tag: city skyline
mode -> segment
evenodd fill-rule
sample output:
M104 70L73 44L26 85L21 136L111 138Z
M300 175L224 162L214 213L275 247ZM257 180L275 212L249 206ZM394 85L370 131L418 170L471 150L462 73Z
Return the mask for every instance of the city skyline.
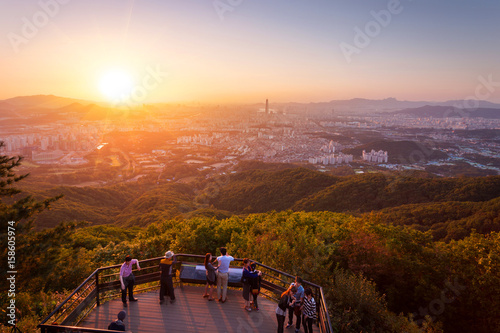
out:
M392 97L402 100L428 100L441 101L473 98L500 103L500 65L497 60L500 50L496 37L500 31L500 3L488 0L477 4L466 1L442 1L437 4L430 1L364 1L348 2L319 0L314 2L294 1L256 1L232 0L165 2L147 1L108 1L104 3L58 0L30 1L18 2L0 1L1 12L0 29L4 37L0 40L3 56L0 66L5 84L0 92L0 100L25 95L49 94L87 100L105 101L119 104L125 100L131 103L182 102L221 103L257 102L267 98L274 102L317 102L355 98L382 99Z

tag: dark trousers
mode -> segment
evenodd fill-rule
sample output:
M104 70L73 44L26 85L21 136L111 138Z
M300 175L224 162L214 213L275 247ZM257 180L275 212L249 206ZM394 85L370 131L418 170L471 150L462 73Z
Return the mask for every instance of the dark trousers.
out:
M288 322L291 326L293 324L293 320L295 307L290 307L288 308L289 318ZM300 329L301 321L301 314L297 315L299 316L295 315L296 319L296 329Z
M169 295L171 300L175 299L172 277L173 276L169 275L161 278L160 295L160 300L164 300L164 295Z
M305 316L302 316L304 331L306 333L313 333L312 326L313 328L313 319L308 317L309 318L305 318Z
M278 325L277 333L283 333L284 331L284 324L286 317L287 316L284 316L276 314Z
M127 297L126 299L127 294L127 290L128 290L129 298L129 300L132 300L134 298L133 293L133 289L135 282L135 278L133 274L131 274L128 276L123 278L124 286L125 284L125 289L122 289L122 302L125 303L127 302Z
M293 324L294 308L293 305L292 307L288 307L288 313L289 315L288 324L291 325Z
M252 293L253 299L253 303L255 308L258 309L258 301L257 303L258 293L257 295L253 294Z
M294 316L296 316L296 330L299 330L301 325L302 314L300 312L299 314Z

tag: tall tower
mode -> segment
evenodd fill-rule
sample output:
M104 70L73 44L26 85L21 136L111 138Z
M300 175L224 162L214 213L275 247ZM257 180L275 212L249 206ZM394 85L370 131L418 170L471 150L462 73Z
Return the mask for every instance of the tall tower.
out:
M265 113L268 114L269 114L268 99L266 99L266 106Z

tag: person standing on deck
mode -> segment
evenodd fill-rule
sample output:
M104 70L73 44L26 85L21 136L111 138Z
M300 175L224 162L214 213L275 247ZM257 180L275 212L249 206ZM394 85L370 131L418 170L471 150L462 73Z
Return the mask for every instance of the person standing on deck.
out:
M123 306L127 308L127 299L126 297L128 288L129 301L134 302L139 299L133 297L133 289L135 282L135 277L132 271L132 265L136 263L137 270L141 270L139 263L137 259L132 259L130 255L125 256L125 261L122 265L120 271L120 279L122 294L122 298Z
M253 273L257 273L257 277L255 277L250 279L251 290L251 294L253 298L253 304L255 311L259 311L258 303L257 299L260 292L262 277L262 273L260 270L256 270L256 263L254 262L250 264L251 272Z
M302 307L302 313L303 317L302 322L305 333L313 333L313 321L317 319L316 310L316 304L314 299L312 295L312 290L309 288L305 288L304 295Z
M293 299L292 295L296 294L297 288L293 285L286 290L282 293L276 309L276 314L278 325L277 333L284 333L284 323L286 319L286 312L288 308L293 306Z
M245 310L250 311L251 311L250 300L250 293L252 284L251 283L253 278L257 278L259 273L255 272L251 272L250 261L248 258L244 258L243 262L242 277L241 282L242 280L243 284L242 294L245 301Z
M217 293L218 301L224 303L227 299L227 289L229 274L229 266L231 261L235 261L233 257L228 255L226 247L220 247L221 256L217 257L218 264L217 281Z
M217 277L216 270L217 267L212 266L212 257L211 253L207 253L205 257L204 264L206 271L206 278L207 282L205 288L205 292L203 296L204 298L208 298L208 301L212 301L214 300L212 296L214 287L216 284ZM208 293L208 289L210 289L210 293Z
M290 285L289 287L296 286L297 290L293 296L294 300L294 306L289 308L289 321L286 328L293 326L293 317L295 314L296 320L296 326L295 333L299 332L302 318L301 311L301 303L303 299L304 295L304 289L302 285L303 281L301 277L297 276L296 275L295 282Z
M174 255L173 251L167 251L164 258L160 262L159 266L161 271L160 284L161 282L159 301L161 305L164 301L164 297L167 293L170 297L170 303L175 303L175 297L172 278L172 265L176 259L173 259Z

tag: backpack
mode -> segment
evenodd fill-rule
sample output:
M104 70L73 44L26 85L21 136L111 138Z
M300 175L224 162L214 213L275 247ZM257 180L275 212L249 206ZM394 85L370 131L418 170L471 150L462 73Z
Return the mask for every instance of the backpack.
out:
M258 295L260 291L261 280L261 276L257 276L259 277L251 278L250 281L251 291L253 295Z
M284 295L279 301L278 306L281 310L286 311L286 310L288 307L288 295Z

